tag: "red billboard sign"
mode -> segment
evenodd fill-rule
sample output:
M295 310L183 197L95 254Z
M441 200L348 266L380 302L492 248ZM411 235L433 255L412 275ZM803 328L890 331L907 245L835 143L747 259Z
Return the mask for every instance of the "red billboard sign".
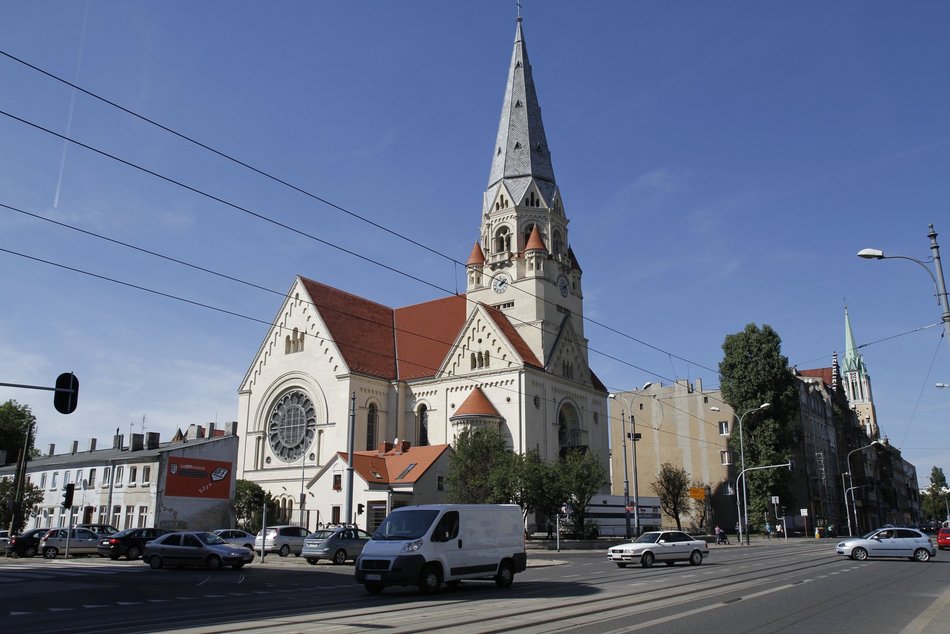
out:
M228 499L230 495L231 484L233 476L233 464L229 462L189 458L169 457L167 468L165 492L166 496L212 498Z

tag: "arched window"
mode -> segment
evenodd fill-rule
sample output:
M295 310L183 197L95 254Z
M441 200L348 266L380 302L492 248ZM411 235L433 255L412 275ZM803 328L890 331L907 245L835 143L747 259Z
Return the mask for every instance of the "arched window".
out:
M564 403L561 407L558 414L558 439L560 450L562 455L567 451L572 449L587 448L587 434L581 427L581 421L576 407L570 403Z
M292 351L291 346L292 348L291 338L288 334L285 339L285 354L290 354Z
M370 404L368 408L367 420L366 447L367 451L375 450L377 447L378 425L378 410L376 404Z
M489 351L485 351L484 356L484 367L488 368L490 366L489 355Z
M495 238L495 253L511 252L511 238L510 229L506 226L502 226L496 231Z
M553 255L560 255L563 251L563 240L560 231L556 230L553 233Z
M429 446L428 431L428 410L427 405L423 404L419 406L417 417L419 429L418 438L418 442L419 446Z
M475 352L471 352L471 369L476 369L476 356Z

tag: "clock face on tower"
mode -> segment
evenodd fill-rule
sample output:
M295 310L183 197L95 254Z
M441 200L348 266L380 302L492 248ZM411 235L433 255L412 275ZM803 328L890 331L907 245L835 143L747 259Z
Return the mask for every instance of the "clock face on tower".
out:
M282 395L273 406L266 427L266 431L270 447L278 458L287 463L294 462L303 456L315 435L316 425L316 409L314 404L306 393L300 390L292 390Z
M498 273L494 278L492 284L492 288L495 292L500 294L505 292L510 284L510 280L508 276L503 273Z
M558 286L560 293L563 297L567 297L570 289L568 281L566 277L560 276L558 279Z

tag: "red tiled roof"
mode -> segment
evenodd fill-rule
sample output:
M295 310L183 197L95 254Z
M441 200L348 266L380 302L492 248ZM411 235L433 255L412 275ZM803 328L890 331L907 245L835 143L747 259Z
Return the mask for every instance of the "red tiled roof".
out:
M381 455L376 451L366 451L354 452L355 457L353 467L366 482L386 484L414 483L449 449L451 445L432 445L428 446L411 447L406 451L393 450ZM403 478L395 480L412 462L416 464ZM343 461L348 463L348 453L339 451L339 456Z
M800 375L821 379L826 385L831 386L833 383L833 368L830 367L826 368L822 368L803 370L798 371Z
M395 325L396 329L399 379L404 380L434 376L448 354L466 319L467 302L464 295L458 295L400 308L395 310Z
M537 225L534 225L531 233L525 247L524 251L537 250L547 250L539 231Z
M478 242L475 242L471 253L466 264L467 266L476 265L482 265L485 261L484 253Z
M475 387L453 414L452 418L463 416L486 416L501 417L501 415L488 398L480 387Z
M310 299L317 308L350 371L391 380L396 379L395 346L393 334L393 316L390 308L335 288L301 277Z

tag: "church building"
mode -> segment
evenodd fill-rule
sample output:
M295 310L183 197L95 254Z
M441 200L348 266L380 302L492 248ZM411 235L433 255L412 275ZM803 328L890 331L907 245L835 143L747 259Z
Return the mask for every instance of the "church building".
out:
M281 501L281 520L313 528L339 517L346 492L333 485L347 468L350 415L355 416L354 454L393 460L393 447L398 448L400 464L420 464L413 476L433 482L426 501L439 489L449 461L429 447L451 445L462 429L472 426L497 425L514 452L535 451L550 462L572 449L585 449L599 456L607 472L608 452L607 390L589 368L583 316L582 271L571 247L566 210L556 180L519 16L487 187L482 201L480 235L466 264L467 292L394 309L300 275L295 279L239 389L239 478L255 481ZM393 507L417 502L410 490L379 472L380 482L366 483L377 476L368 467L353 487L354 513L365 506L367 514L355 517L360 527L372 530Z

